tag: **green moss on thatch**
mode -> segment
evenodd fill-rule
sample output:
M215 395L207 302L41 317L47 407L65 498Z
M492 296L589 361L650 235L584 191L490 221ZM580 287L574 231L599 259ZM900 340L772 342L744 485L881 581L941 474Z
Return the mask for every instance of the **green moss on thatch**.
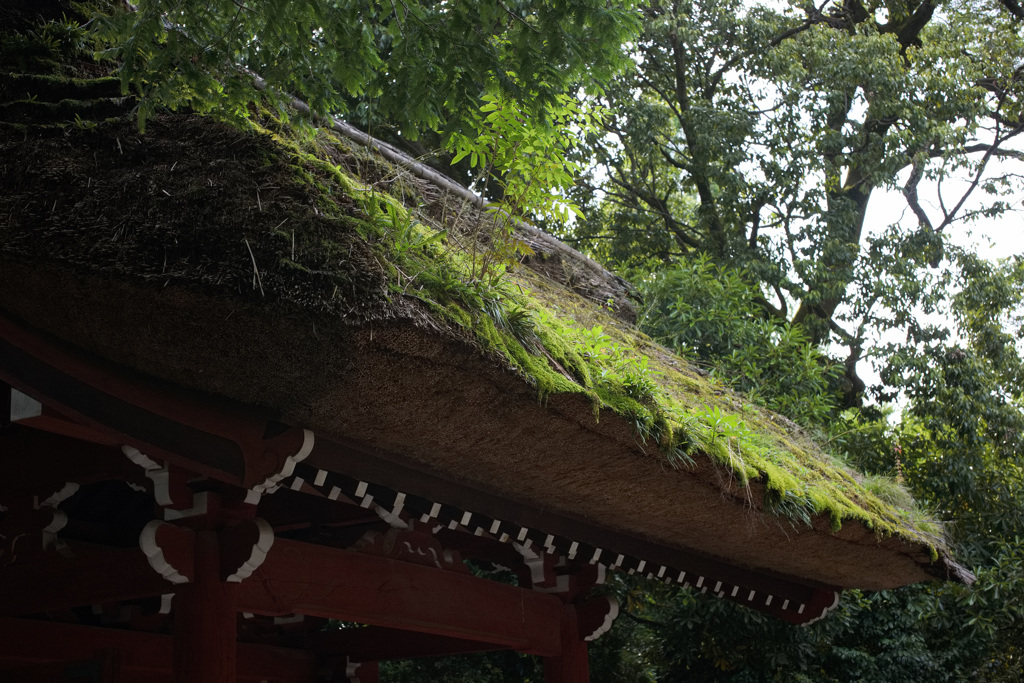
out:
M647 451L660 453L670 467L689 467L699 458L709 458L733 474L738 490L761 491L761 499L749 501L795 522L811 523L815 516L825 516L837 531L845 520L856 520L880 535L899 535L938 548L942 531L916 508L907 493L891 480L864 479L826 455L787 420L749 403L611 315L607 310L524 268L513 268L501 278L478 278L473 256L450 232L460 227L431 217L421 208L423 188L404 172L326 132L291 126L275 114L254 106L251 117L240 123L250 141L246 164L274 180L278 199L274 227L228 235L236 251L242 233L250 257L262 267L261 293L306 307L359 318L372 308L402 302L417 307L438 327L463 337L532 384L540 402L555 394L582 394L592 402L595 421L610 413L628 422ZM104 136L105 118L123 111L124 104L111 96L111 78L76 79L66 76L23 76L11 71L1 79L11 96L0 107L0 120L28 125L41 119L73 126L81 136ZM172 188L186 199L196 188L183 184ZM247 219L224 212L225 223ZM261 215L260 225L267 225L270 213ZM31 92L43 93L41 102Z

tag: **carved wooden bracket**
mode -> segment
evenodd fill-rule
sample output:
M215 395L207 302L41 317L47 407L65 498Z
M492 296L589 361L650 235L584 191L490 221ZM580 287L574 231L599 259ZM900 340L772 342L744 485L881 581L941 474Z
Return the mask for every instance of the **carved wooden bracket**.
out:
M246 579L262 564L274 542L274 532L268 523L259 517L223 529L219 535L221 558L221 575L226 582L239 583Z
M379 671L377 662L354 662L348 659L345 666L345 680L348 683L377 683L379 679Z
M154 520L145 526L140 536L140 546L154 570L173 584L190 583L194 578L196 532L187 527ZM274 541L274 533L269 524L260 518L245 521L221 530L218 535L222 580L232 583L239 583L250 576L263 562Z
M294 474L296 464L304 460L312 451L315 441L313 431L306 429L289 428L281 434L265 440L262 449L256 455L257 462L247 463L246 481L254 493L261 494L274 491L284 479Z
M140 545L151 567L159 574L172 583L179 584L191 582L194 577L195 532L190 529L154 519L146 525L140 535Z
M444 548L434 536L426 531L422 531L415 521L409 520L407 529L393 528L386 533L368 532L355 544L354 549L364 553L468 574L469 570L463 562L460 554L456 551Z
M15 510L6 513L0 526L0 568L17 563L22 564L40 559L53 537L68 522L65 513L53 507L42 507L34 510Z
M54 544L58 533L69 522L65 511L58 509L61 503L75 494L79 488L79 484L72 482L66 482L46 497L34 496L31 500L24 496L14 502L9 501L14 509L10 510L0 505L0 512L5 512L0 527L0 567L39 560L47 548Z
M619 614L619 602L614 596L601 596L591 600L575 605L579 635L584 641L593 641L608 631Z
M196 475L173 465L158 462L131 445L124 445L121 450L129 460L143 468L146 476L152 483L153 496L157 504L164 509L164 516L167 520L198 516L206 513L208 501L203 493L194 494L188 485L188 480Z
M517 543L513 545L523 558L524 565L529 572L529 577L521 576L520 580L526 583L527 578L534 591L555 594L568 604L606 581L607 568L601 564L582 564L569 562L565 557L536 551L536 546L529 548Z

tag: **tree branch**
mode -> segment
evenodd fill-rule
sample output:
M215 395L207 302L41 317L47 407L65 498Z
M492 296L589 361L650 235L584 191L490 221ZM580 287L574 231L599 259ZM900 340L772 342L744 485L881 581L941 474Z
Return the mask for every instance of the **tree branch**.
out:
M1018 20L1024 21L1024 8L1015 0L999 0L1000 4L1009 11L1012 16Z

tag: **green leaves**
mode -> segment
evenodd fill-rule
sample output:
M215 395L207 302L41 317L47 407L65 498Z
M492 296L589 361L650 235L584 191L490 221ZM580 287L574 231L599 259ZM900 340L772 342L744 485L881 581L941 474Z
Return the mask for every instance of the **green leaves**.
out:
M648 333L685 355L704 361L737 389L748 393L751 398L804 424L823 424L835 409L830 387L836 372L800 327L764 318L762 309L754 303L758 293L748 281L749 273L714 264L705 255L654 274L640 285L648 306L640 322Z
M360 104L371 107L379 118L396 122L412 138L419 129L444 128L455 131L473 115L480 92L494 91L519 99L534 116L580 79L595 84L608 80L624 61L620 47L638 26L629 1L565 0L507 4L500 0L448 3L393 3L374 0L246 0L214 0L200 4L161 0L140 0L135 11L117 12L97 22L112 51L123 61L123 84L142 94L144 114L163 106L238 113L253 96L251 77L238 66L263 76L274 91L304 97L316 113L344 115Z
M447 144L453 155L453 165L469 157L471 167L478 170L474 186L483 196L498 195L501 199L488 205L493 227L488 236L492 249L477 260L475 246L473 252L475 278L487 278L493 269L514 263L533 252L513 234L514 221L525 216L545 216L564 223L571 214L581 215L578 208L558 193L572 184L578 165L567 157L573 144L573 131L593 131L599 112L586 109L575 99L564 95L558 96L555 103L544 108L542 118L534 114L518 102L501 93L487 93L482 98L483 104L472 114L472 134L454 133Z

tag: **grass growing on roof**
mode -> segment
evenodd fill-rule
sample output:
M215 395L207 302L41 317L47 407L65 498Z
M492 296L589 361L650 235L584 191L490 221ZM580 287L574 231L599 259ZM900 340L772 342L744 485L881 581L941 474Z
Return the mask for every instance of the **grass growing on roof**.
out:
M626 420L644 445L657 450L673 467L685 467L704 455L732 471L741 490L758 481L763 487L762 507L794 522L810 524L817 515L825 516L837 532L845 520L857 520L880 535L900 535L935 547L942 544L941 535L897 482L865 480L822 452L786 420L753 405L710 378L705 377L639 332L625 328L603 309L525 269L510 268L505 277L486 282L472 279L472 263L444 237L443 230L420 221L416 210L340 171L334 171L347 192L384 208L367 210L368 234L387 235L385 259L394 266L393 292L423 301L438 318L467 332L483 350L497 355L536 387L539 400L558 393L584 393L593 403L596 421L606 410Z
M424 200L406 172L373 155L358 151L331 134L288 124L278 114L255 107L249 120L233 121L264 141L265 164L280 166L305 193L308 205L334 227L312 229L305 214L297 211L292 221L272 229L260 258L275 244L280 270L327 278L331 285L308 294L331 300L339 288L353 287L353 301L370 288L351 272L352 235L365 245L359 264L379 266L384 282L382 296L395 300L416 300L436 323L461 335L517 372L535 387L539 401L555 394L581 393L592 401L595 421L610 413L626 420L649 453L663 457L669 466L683 468L706 456L730 471L742 495L761 489L763 499L750 501L791 521L810 524L817 515L825 516L837 530L844 520L857 520L881 535L895 534L940 547L942 533L891 480L863 479L831 459L783 419L750 404L636 331L625 327L605 310L530 271L509 265L503 277L480 279L449 225L431 219L418 205ZM91 92L89 83L76 83L83 91Z

